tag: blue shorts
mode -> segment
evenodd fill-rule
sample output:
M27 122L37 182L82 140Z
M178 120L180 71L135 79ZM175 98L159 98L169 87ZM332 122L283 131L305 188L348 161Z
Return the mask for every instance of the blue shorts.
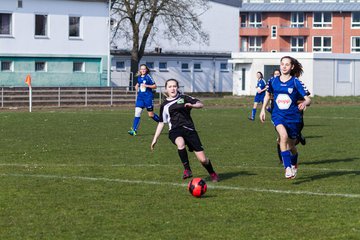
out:
M146 110L152 112L154 108L153 103L153 97L151 96L142 97L144 96L138 96L136 101L136 105L135 107L144 108L148 109Z
M280 124L284 126L287 132L289 138L292 139L296 139L300 134L303 127L303 123L301 122L288 122L282 119L272 119L272 121L275 127Z
M263 102L265 95L266 94L256 94L255 99L254 97L254 102L259 103L263 103Z

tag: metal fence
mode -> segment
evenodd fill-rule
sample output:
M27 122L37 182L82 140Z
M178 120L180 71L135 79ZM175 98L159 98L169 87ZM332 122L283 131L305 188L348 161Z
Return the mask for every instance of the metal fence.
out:
M134 104L137 96L135 91L131 90L127 87L32 87L31 96L31 105L35 107L55 107L78 106L101 105L107 105L111 106L115 105ZM29 88L25 87L1 87L0 99L1 108L20 107L26 107L30 105ZM164 86L158 86L154 98L155 103L161 104L165 96L164 93ZM181 91L185 86L180 86Z
M127 88L119 87L32 87L32 96L31 101L33 106L46 106L53 107L74 106L78 105L82 106L95 105L111 105L131 104L135 102L135 92L127 90ZM11 88L1 87L1 108L12 107L24 107L30 104L29 92L29 88L15 87Z

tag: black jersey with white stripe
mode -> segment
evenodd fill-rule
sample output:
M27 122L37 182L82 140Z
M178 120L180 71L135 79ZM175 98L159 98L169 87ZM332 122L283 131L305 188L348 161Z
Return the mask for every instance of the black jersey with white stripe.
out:
M169 131L173 129L180 128L186 128L190 130L195 130L194 124L190 114L192 108L186 108L184 104L189 103L194 104L201 101L197 99L187 95L182 94L178 94L175 98L171 99L167 99L161 104L160 111L160 122L169 123Z

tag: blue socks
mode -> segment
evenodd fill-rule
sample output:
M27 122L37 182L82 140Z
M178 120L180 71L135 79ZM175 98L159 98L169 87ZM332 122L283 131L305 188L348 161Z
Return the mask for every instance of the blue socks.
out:
M284 168L291 167L292 162L291 159L291 153L288 149L287 151L282 151L281 154L283 161Z
M134 117L133 125L132 129L135 131L137 131L138 128L140 123L140 117ZM154 113L154 116L152 118L155 122L159 122L159 117L158 115Z
M133 123L133 127L131 128L135 131L137 131L137 129L139 125L140 121L140 117L135 117Z
M158 115L154 113L154 116L152 118L155 122L159 122L159 116Z
M254 119L255 119L256 113L256 108L254 109L252 109L252 114L251 118Z
M291 157L291 165L296 165L298 161L298 153L297 153L293 155L292 153Z

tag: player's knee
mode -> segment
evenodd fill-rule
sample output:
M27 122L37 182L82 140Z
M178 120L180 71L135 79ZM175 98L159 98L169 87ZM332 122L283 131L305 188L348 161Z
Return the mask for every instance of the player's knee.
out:
M135 117L141 117L141 114L143 109L139 107L136 107L135 110Z

